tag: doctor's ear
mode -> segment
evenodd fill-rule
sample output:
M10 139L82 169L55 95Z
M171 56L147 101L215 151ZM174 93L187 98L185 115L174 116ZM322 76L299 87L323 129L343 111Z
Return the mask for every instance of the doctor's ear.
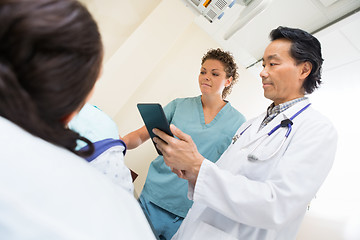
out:
M307 61L307 62L302 63L301 72L301 79L306 79L309 75L310 74L312 69L312 65L311 63Z

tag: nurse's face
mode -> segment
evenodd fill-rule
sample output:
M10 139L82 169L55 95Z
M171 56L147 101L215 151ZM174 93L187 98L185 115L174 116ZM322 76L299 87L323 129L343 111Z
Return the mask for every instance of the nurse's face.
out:
M304 81L308 74L304 74L304 68L309 67L309 63L304 63L296 64L295 60L291 57L290 53L291 41L284 39L278 39L271 42L265 50L263 58L263 69L260 74L262 80L265 97L273 101L277 105L304 96L305 92L302 86Z
M219 96L222 97L222 93L225 87L229 86L232 80L232 77L228 78L226 78L226 73L224 67L224 66L221 61L213 59L209 59L205 61L201 67L199 77L199 86L201 91L203 95L211 95L219 97Z

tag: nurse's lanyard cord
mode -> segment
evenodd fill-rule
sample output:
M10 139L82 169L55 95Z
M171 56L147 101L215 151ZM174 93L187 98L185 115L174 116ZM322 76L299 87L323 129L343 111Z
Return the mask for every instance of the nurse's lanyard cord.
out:
M261 159L264 160L266 160L272 158L275 154L279 153L278 152L281 148L288 137L292 130L292 126L293 124L292 120L305 110L312 104L310 103L301 109L291 117L289 118L291 119L285 119L281 121L281 123L276 126L270 131L267 133L267 137L271 135L277 130L281 127L287 127L288 129L280 145L270 156L265 159ZM258 147L263 141L259 141L259 142L253 150L249 153L248 158L249 161L256 161L260 159L253 154L252 154ZM233 145L237 140L251 125L252 124L250 124L249 126L244 129L241 133L233 138Z

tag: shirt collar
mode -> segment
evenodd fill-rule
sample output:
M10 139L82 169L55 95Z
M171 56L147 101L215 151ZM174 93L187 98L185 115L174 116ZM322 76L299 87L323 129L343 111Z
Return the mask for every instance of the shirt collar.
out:
M309 99L306 97L302 97L274 106L276 105L273 102L267 109L267 113L260 126L259 127L258 131L259 131L263 128L270 122L279 114L288 109L295 104L304 100Z
M280 104L275 106L274 102L268 107L267 112L267 116L274 114L277 115L280 113L281 113L297 103L304 100L309 99L306 97L302 97Z

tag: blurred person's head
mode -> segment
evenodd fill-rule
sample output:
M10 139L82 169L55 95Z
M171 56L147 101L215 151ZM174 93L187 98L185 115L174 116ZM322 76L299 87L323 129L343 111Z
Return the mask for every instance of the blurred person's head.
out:
M101 37L96 23L86 8L76 0L1 0L0 6L0 115L16 124L32 134L52 143L66 148L75 153L76 139L91 143L66 127L67 123L75 113L79 111L85 103L93 88L101 70L103 51Z

